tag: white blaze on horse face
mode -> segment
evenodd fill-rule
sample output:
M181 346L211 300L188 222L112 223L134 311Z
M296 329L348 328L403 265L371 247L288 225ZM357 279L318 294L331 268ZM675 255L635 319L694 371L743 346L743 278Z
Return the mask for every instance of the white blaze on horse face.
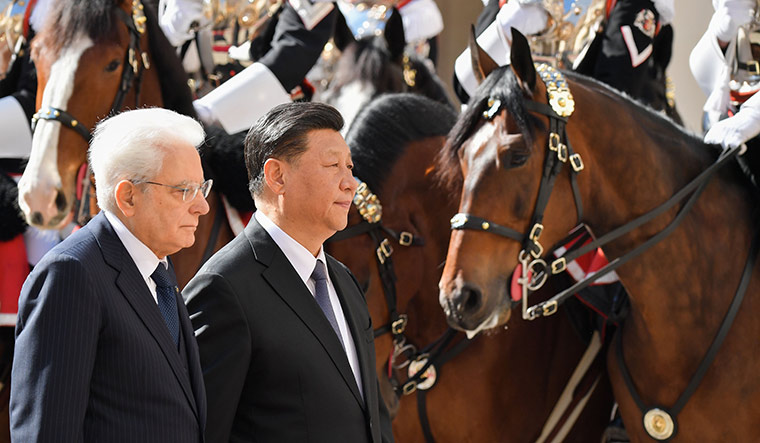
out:
M19 184L19 205L29 223L49 228L50 221L61 216L56 204L58 192L64 192L57 164L58 142L62 124L56 121L39 119L33 135L32 146L29 161ZM62 49L57 60L52 64L42 98L41 109L53 107L65 110L73 91L75 76L82 53L93 45L92 39L81 34L73 40L71 45ZM71 196L67 196L67 208L70 208ZM31 217L38 212L43 218Z
M498 125L493 122L485 122L460 149L464 150L461 157L464 161L463 168L463 172L465 176L465 195L469 195L475 192L477 185L481 182L483 178L488 176L489 166L492 160L498 163L499 131ZM471 208L460 208L460 212L466 210ZM466 201L472 201L468 197Z

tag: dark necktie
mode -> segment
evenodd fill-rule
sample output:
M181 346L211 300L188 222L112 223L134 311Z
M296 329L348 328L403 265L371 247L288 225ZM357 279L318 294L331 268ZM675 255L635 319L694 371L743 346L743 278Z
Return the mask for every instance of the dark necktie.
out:
M345 347L336 319L329 295L327 284L327 278L324 264L321 260L317 260L314 270L311 276L315 283L315 299L340 340L341 344Z
M176 345L179 346L179 322L176 297L175 293L179 292L176 282L176 278L170 273L162 263L159 264L151 277L156 284L156 289L158 306L170 333Z

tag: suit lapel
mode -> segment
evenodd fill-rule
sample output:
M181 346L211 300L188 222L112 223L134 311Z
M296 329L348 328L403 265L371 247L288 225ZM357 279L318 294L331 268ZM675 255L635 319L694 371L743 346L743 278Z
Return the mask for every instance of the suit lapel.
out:
M361 379L364 389L365 402L369 405L371 388L374 384L373 377L375 373L375 369L370 361L369 356L370 350L364 332L363 323L362 319L367 317L367 315L362 315L362 309L367 310L362 306L358 302L364 298L354 296L359 290L351 278L337 262L333 257L327 255L328 269L330 274L330 278L333 283L341 301L341 305L349 327L349 330L353 338L360 366Z
M198 412L191 386L182 366L179 355L173 340L153 298L139 271L102 212L90 221L87 226L91 228L94 235L100 245L107 263L120 272L115 283L145 326L156 341L169 364L182 389L191 405L197 417ZM190 335L187 339L194 337Z
M272 287L277 294L294 312L314 335L328 354L361 407L365 407L345 352L335 332L311 294L287 258L254 217L250 222L245 232L253 248L256 259L268 267L261 275Z

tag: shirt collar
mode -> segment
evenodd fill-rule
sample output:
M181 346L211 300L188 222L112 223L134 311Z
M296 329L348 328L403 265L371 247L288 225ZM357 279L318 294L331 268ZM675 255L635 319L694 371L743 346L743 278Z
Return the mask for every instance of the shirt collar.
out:
M317 257L315 257L303 246L285 232L278 226L260 210L256 210L254 216L262 227L272 238L277 245L283 252L302 280L305 284L309 280L316 265L316 260L319 259L327 266L324 250L321 245Z
M163 263L168 268L168 264L166 258L159 260L157 256L127 228L117 216L109 212L104 210L105 216L111 225L132 259L137 266L138 270L145 280L149 280L159 263Z

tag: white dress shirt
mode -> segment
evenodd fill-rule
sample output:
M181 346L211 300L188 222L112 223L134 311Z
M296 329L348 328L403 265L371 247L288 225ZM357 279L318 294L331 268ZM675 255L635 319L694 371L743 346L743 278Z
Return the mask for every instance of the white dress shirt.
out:
M315 282L310 278L316 264L317 259L321 260L327 268L327 263L323 247L321 247L316 258L306 248L291 237L259 210L255 212L254 216L264 229L272 238L285 255L313 296L315 295ZM348 328L347 322L337 292L327 272L327 284L329 296L340 332L350 366L360 392L363 397L363 388L358 358L353 338Z
M168 263L165 257L162 261L124 225L118 217L108 211L104 210L105 216L111 225L132 259L146 283L154 299L157 303L156 285L151 276L160 262L168 268Z

